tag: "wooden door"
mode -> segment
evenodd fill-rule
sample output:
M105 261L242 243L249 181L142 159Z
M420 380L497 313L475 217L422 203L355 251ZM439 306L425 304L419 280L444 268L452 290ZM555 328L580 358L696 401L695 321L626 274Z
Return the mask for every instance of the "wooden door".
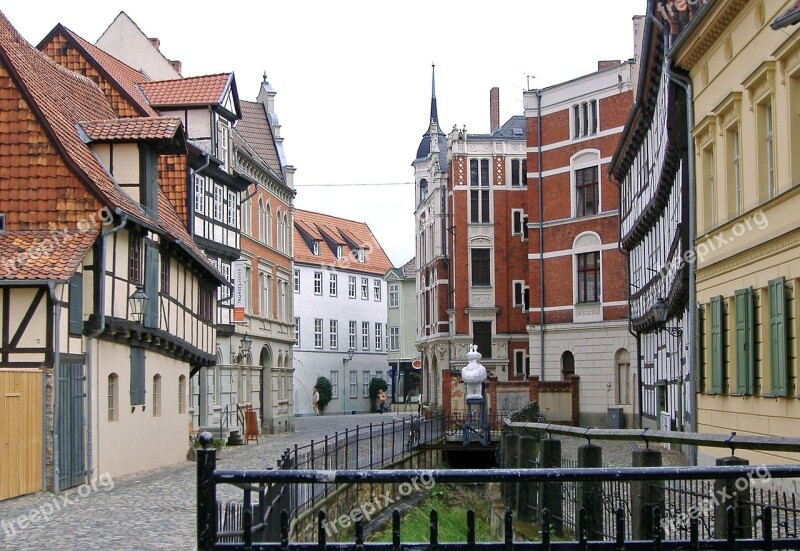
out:
M0 369L0 500L40 491L42 490L42 372L38 369Z

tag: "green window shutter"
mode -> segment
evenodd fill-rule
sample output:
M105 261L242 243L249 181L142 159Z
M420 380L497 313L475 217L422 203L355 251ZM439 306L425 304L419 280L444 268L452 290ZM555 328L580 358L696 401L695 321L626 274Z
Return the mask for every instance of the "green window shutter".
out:
M698 363L698 386L697 393L706 393L706 382L707 375L706 371L707 363L705 355L706 351L705 342L705 326L704 328L705 318L702 307L696 308L696 332L697 336L696 341L696 355Z
M722 394L723 390L723 357L722 334L722 296L711 297L711 341L710 345L711 349L711 392L717 394Z
M786 333L785 278L781 277L768 282L769 295L770 349L771 394L778 396L787 396L787 354L786 345L787 337Z
M753 301L752 288L736 290L735 296L736 328L736 369L737 377L736 392L740 394L753 394L754 339L753 334Z
M130 373L130 397L131 405L140 405L145 404L146 391L145 380L145 349L137 347L130 347L131 368Z
M83 295L82 274L75 274L69 281L68 317L69 334L76 335L81 335L83 330L83 313L82 308L83 304Z
M159 324L158 314L159 300L159 263L160 255L156 245L148 241L145 250L145 273L144 284L145 292L149 299L146 304L144 314L144 326L148 328L158 328Z

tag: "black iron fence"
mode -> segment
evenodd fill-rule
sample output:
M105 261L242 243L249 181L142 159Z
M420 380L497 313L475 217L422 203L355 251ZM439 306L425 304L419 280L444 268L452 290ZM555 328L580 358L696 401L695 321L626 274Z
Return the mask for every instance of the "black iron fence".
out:
M263 526L254 531L253 507L247 489L244 494L241 542L222 542L228 534L218 532L216 490L219 484L233 484L244 489L280 486L345 484L408 483L423 477L441 484L459 483L556 484L576 483L579 487L594 484L601 486L608 482L655 485L665 481L683 481L714 480L716 492L722 487L737 486L743 480L751 481L762 477L763 466L585 468L432 470L298 470L216 471L214 450L198 450L198 549L248 549L305 551L330 549L336 551L400 551L474 550L495 551L561 549L613 549L800 549L800 539L784 533L776 537L776 525L782 529L786 525L773 504L759 505L753 518L758 529L744 535L736 521L738 504L731 504L722 510L722 521L716 522L716 533L702 534L698 515L687 515L687 532L666 530L661 506L649 509L649 538L632 537L624 507L617 507L613 516L613 528L609 534L599 533L592 524L596 511L579 508L574 535L562 534L547 508L541 510L539 540L515 541L514 515L511 510L505 510L502 540L492 543L476 543L474 513L468 513L465 522L467 530L465 541L453 543L439 542L437 512L431 511L429 540L425 542L403 542L401 516L395 511L392 515L392 544L364 542L364 518L353 518L355 533L353 542L335 543L327 541L325 512L321 511L317 520L317 543L292 543L289 538L290 510L284 508L275 526ZM800 478L800 465L783 465L769 467L770 479Z

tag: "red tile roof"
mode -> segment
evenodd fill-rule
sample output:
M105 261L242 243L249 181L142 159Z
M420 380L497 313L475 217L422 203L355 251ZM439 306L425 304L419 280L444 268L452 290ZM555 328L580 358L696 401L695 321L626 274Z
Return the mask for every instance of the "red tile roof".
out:
M0 12L0 62L10 73L21 93L36 114L37 119L47 130L52 143L75 174L100 201L112 210L119 208L141 223L162 231L167 237L181 246L214 275L219 274L192 240L166 196L159 192L159 222L146 215L143 208L119 187L81 137L77 127L80 121L117 119L116 115L106 97L92 81L65 69L26 42L4 15ZM58 213L38 212L37 214L55 219ZM28 214L36 210L36 206L29 205ZM15 159L4 159L1 164L7 164ZM26 150L18 155L31 155ZM86 212L87 218L96 213Z
M296 209L294 213L294 257L296 262L319 265L329 265L345 270L361 272L382 276L393 267L389 259L366 223L349 220L320 213ZM344 243L342 258L337 260L334 252L324 239L321 229L340 243ZM319 255L314 255L301 232L301 227L311 238L319 241ZM351 252L351 246L364 249L365 262L358 262L356 255Z
M214 75L207 75L180 79L148 82L139 84L151 106L158 107L202 105L218 105L222 102L224 94L232 77L232 73L223 73Z
M170 117L149 117L147 118L131 118L97 121L91 121L78 123L90 141L129 141L152 140L170 140L181 130L182 124L180 118Z
M67 280L75 273L88 250L97 238L98 232L74 230L70 232L62 231L28 231L0 233L0 280L22 281L45 280Z
M115 57L87 41L69 29L59 23L40 44L40 48L50 37L59 32L81 51L96 68L106 73L109 78L118 85L119 89L136 108L140 115L158 116L156 112L148 103L138 84L149 80L143 73L129 66Z

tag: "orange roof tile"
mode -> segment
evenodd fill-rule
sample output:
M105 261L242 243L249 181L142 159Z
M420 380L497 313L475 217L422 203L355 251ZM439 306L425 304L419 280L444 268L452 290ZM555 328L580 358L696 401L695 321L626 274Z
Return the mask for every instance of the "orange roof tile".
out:
M368 273L382 276L393 266L367 224L320 213L295 209L294 246L295 262L319 265L330 265L341 269ZM338 242L344 243L342 258L337 259L333 250L329 247L319 228L323 229ZM313 239L320 241L319 254L315 256L301 233L301 229ZM356 256L349 247L363 248L365 261L359 263Z
M129 66L115 57L87 41L77 34L59 23L39 45L40 49L54 34L61 33L87 57L89 61L93 61L96 68L107 74L112 83L116 83L119 90L126 96L142 115L157 116L156 112L148 103L138 84L149 80L143 73Z
M87 252L97 237L98 231L27 231L0 233L0 281L68 280L76 271Z
M217 105L221 103L225 92L232 77L232 73L222 73L214 75L208 75L171 80L145 82L139 85L152 107L159 107L201 105Z
M139 118L131 118L82 122L78 124L85 133L89 141L128 141L151 140L168 140L174 138L181 129L182 123L179 118L171 117L143 117Z

